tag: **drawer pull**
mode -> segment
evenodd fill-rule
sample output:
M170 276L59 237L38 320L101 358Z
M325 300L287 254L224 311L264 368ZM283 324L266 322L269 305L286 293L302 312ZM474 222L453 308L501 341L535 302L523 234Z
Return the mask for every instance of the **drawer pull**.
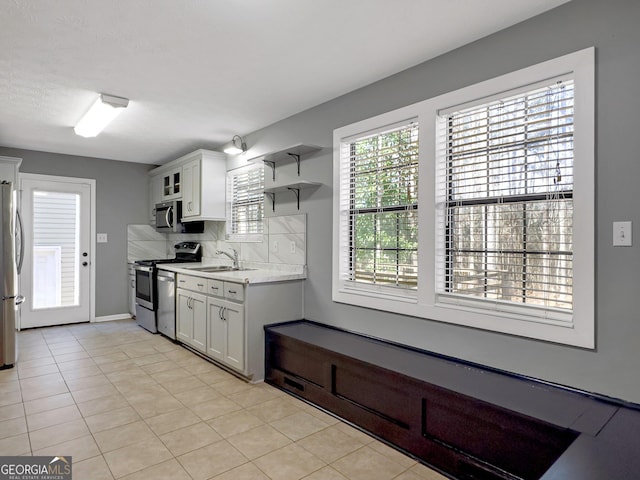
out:
M228 290L228 293L233 294L237 294L237 291L235 290Z
M204 284L198 283L197 286L200 287L204 287Z

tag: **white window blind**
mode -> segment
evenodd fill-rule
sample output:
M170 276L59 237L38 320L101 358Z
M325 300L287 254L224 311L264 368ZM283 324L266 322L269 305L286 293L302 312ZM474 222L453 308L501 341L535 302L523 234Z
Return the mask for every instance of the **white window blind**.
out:
M413 289L417 288L418 164L418 122L405 123L345 140L341 144L341 233L342 280L356 284L386 286Z
M228 195L230 207L228 227L228 234L230 238L257 235L261 235L263 231L264 197L264 169L262 165L253 165L228 172Z
M494 309L496 303L517 304L569 311L573 310L573 238L574 86L572 80L556 79L539 88L499 99L446 114L446 211L440 226L444 236L444 248L438 260L438 288L441 293L491 301Z

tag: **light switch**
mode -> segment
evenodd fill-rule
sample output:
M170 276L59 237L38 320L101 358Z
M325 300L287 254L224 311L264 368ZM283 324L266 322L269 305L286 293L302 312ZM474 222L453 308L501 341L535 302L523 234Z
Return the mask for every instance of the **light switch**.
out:
M97 243L107 243L108 241L108 234L106 233L97 233Z
M632 221L620 221L618 222L613 222L613 246L632 246Z

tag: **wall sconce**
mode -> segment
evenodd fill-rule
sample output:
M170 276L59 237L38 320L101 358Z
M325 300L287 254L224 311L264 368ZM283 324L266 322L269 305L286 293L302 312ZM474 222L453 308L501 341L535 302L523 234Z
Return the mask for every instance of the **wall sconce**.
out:
M235 155L246 152L247 150L247 146L243 139L238 135L234 135L232 139L231 145L224 149L224 152L228 154Z
M129 99L103 94L101 94L97 100L85 114L74 128L75 133L80 136L87 137L95 137L118 115L128 106Z

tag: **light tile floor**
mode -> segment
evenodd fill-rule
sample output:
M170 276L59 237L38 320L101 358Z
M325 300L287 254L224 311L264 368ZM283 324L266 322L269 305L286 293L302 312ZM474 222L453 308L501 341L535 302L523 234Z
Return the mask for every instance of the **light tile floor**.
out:
M444 477L335 418L266 384L250 385L161 336L149 334L130 320L29 330L18 333L19 361L15 369L0 371L0 455L60 455L73 456L73 480L153 479L190 480L295 480L303 478L309 480L440 480Z

